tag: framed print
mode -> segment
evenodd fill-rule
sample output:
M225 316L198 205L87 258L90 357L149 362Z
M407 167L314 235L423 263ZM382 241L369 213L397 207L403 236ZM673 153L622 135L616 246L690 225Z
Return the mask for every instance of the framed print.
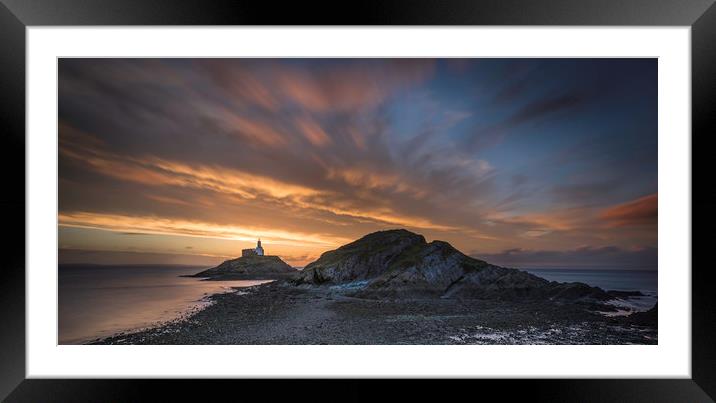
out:
M709 2L582 2L578 4L502 2L499 6L458 2L408 7L392 2L331 17L289 7L278 12L246 3L204 6L190 2L142 7L130 2L7 2L3 9L3 122L7 132L7 220L26 235L11 238L2 295L8 331L2 335L3 394L11 401L99 399L109 392L123 400L147 399L137 391L158 388L205 398L198 390L287 384L286 394L310 378L341 378L342 388L361 389L353 378L470 378L456 385L514 391L507 395L542 400L710 401L716 392L712 340L714 321L708 265L693 248L710 238L692 231L712 224L712 196L693 179L707 176L705 139L712 130L715 7ZM419 395L431 394L428 384L406 386ZM201 378L190 383L170 378Z

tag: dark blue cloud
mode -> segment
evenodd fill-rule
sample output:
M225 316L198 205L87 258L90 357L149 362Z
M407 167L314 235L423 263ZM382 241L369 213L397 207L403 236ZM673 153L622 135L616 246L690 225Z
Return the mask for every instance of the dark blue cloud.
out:
M604 247L585 247L564 251L510 249L499 253L472 253L476 257L498 265L521 268L599 268L645 270L656 270L658 265L658 254L656 248L651 247L635 250L628 250L614 246Z

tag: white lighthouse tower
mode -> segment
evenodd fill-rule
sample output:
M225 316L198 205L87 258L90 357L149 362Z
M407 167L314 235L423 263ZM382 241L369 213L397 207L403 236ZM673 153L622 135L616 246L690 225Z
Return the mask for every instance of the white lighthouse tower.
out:
M264 251L261 245L261 242L260 237L257 242L257 246L255 249L256 254L260 256L262 256L264 255Z

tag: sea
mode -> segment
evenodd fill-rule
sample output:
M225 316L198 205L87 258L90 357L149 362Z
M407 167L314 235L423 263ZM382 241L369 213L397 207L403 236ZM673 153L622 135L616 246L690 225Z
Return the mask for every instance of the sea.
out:
M626 314L636 311L644 311L650 309L656 304L658 297L658 272L654 270L628 270L611 268L605 269L537 268L522 269L523 270L550 281L567 282L580 282L606 290L627 291L640 291L644 296L611 302L620 309L614 315Z
M235 287L248 287L271 281L267 280L206 281L199 278L179 277L200 272L207 267L148 265L116 266L88 265L60 265L58 271L58 344L79 344L125 332L134 331L157 326L176 319L207 306L211 303L208 297L213 294L229 292Z

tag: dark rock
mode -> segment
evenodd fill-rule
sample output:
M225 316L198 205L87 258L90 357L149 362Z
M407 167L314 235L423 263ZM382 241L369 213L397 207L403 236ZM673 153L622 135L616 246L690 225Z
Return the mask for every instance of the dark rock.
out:
M652 308L647 311L643 312L635 312L623 318L628 324L632 324L642 326L651 326L656 327L658 324L658 312L657 303Z
M374 278L384 273L387 265L395 262L408 251L425 244L424 237L405 230L394 230L373 233L337 249L323 253L319 259L306 266L296 280L297 284L305 283L310 284L339 283L363 280Z
M298 272L298 271L287 264L277 256L244 256L234 259L228 260L217 266L193 275L191 277L206 277L212 279L220 279L224 280L233 279L264 279L287 278L292 276Z
M607 291L607 293L612 296L618 298L625 299L623 298L640 297L645 295L642 292L638 291L624 291L611 290Z
M404 230L392 230L373 233L337 249L325 253L316 261L310 264L293 280L293 284L332 285L342 287L355 296L365 298L444 298L526 300L532 299L562 301L602 302L614 298L601 289L580 283L563 283L551 282L523 271L496 266L463 254L448 243L441 241L426 242L423 236Z

